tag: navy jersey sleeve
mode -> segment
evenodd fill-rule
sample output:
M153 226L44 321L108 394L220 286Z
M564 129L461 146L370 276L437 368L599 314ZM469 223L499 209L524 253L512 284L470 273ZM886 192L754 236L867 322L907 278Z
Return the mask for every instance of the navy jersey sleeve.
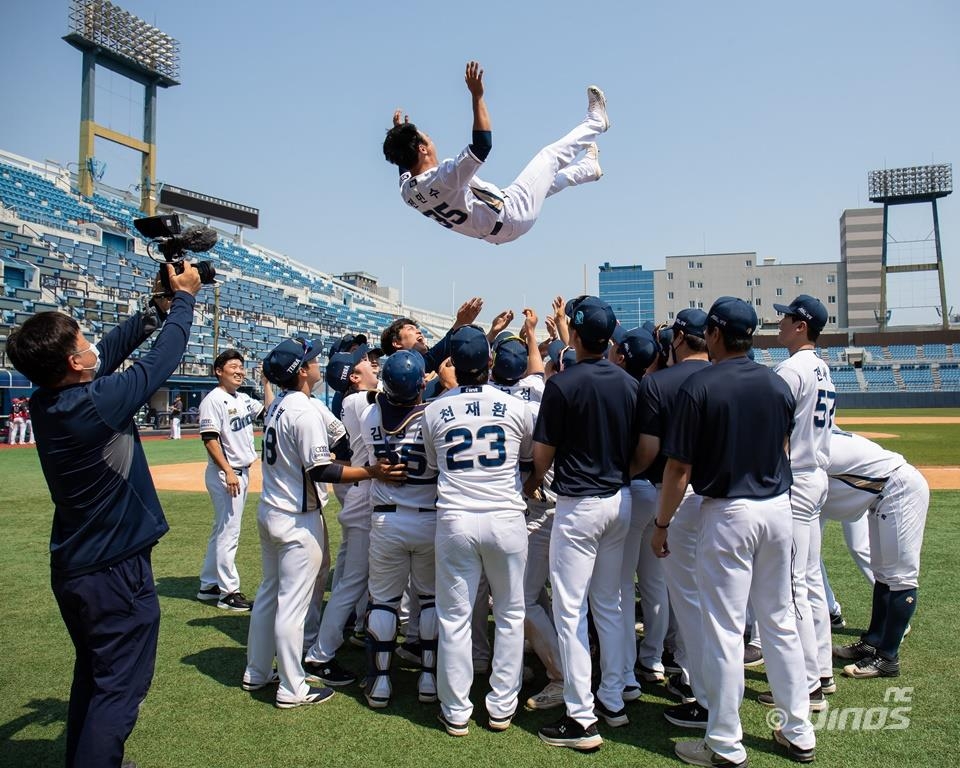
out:
M554 382L548 380L546 383L535 428L533 437L535 441L556 447L562 444L564 439L566 418L564 418L565 402L562 392Z
M702 405L694 394L684 386L679 392L673 416L670 421L662 451L669 458L673 458L686 464L692 464L694 456L696 444L699 438L702 424Z
M424 356L426 373L436 372L443 361L450 356L450 338L452 331L448 331Z
M98 377L91 386L92 398L99 414L105 423L117 430L123 430L137 411L165 382L179 365L188 340L193 319L194 297L185 292L177 292L166 320L151 350L123 372ZM124 345L142 339L142 322L135 317L104 338L102 347L103 367L107 368L108 354L115 370L119 363L114 361ZM122 332L114 339L117 330ZM136 348L136 343L129 350Z
M659 388L655 385L653 377L648 375L642 378L639 385L638 404L638 426L640 434L652 435L662 439L664 435L661 413L659 393Z

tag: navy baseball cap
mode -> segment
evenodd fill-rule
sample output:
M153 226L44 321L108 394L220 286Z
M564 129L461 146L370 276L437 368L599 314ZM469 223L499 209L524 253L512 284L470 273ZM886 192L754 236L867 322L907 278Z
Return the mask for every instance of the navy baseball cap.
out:
M331 355L325 374L326 381L331 388L338 392L344 393L349 389L350 383L349 378L355 366L363 360L368 354L368 348L366 344L362 344L352 352L337 352Z
M421 354L415 350L399 350L388 356L382 368L383 391L389 401L395 404L409 404L416 401L422 389L425 373L425 361Z
M330 353L331 356L339 352L349 352L351 347L355 345L362 345L367 344L367 337L363 334L348 334L344 335L332 345Z
M528 363L528 352L526 344L522 339L516 336L508 336L494 344L493 350L493 363L492 370L495 377L500 381L511 382L519 380L526 371Z
M548 350L549 357L554 364L556 370L560 371L577 363L576 352L570 347L566 346L562 340L557 339L550 343Z
M712 327L718 327L737 338L751 338L756 328L758 320L756 313L751 305L739 298L725 296L717 299L712 305L708 314L708 325Z
M828 320L828 312L819 299L805 294L797 297L788 305L774 304L774 309L779 313L791 316L804 321L816 332L821 332Z
M611 341L616 345L620 345L627 335L628 331L618 322L615 327L611 335Z
M301 367L318 356L322 350L321 345L316 341L294 338L285 340L267 354L263 361L263 374L270 382L279 386L284 386Z
M704 338L708 319L707 313L702 310L694 308L684 309L677 313L672 329L675 333L681 331L687 335Z
M653 335L646 328L635 328L626 332L623 340L618 347L618 351L624 358L624 368L634 376L639 377L659 355L659 346Z
M485 333L482 329L474 325L464 325L454 331L450 338L451 357L455 369L467 373L479 371L488 367L490 356L490 346Z
M576 330L582 341L592 345L604 345L608 343L616 326L616 317L611 307L605 301L593 296L586 296L571 307L570 324L572 328Z

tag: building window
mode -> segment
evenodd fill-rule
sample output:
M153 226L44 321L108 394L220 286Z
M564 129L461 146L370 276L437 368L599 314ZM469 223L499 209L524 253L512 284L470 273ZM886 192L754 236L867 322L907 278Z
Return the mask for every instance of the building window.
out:
M752 279L748 279L746 282L746 286L748 287L752 287L753 285L753 281Z
M693 261L688 261L688 268L690 269L694 269L695 267L695 262Z
M832 295L828 296L828 303L831 304L835 304L836 302L836 297L835 295Z
M781 297L783 296L783 289L781 288L777 288L776 291L776 296Z
M696 283L692 280L690 280L689 283L689 288L695 288Z
M703 287L703 283L701 282L697 282L697 287L698 289L702 289Z
M745 266L748 267L752 267L752 260L748 259L749 260L745 260Z
M759 307L760 305L761 307L762 301L759 297L755 299L755 305Z
M668 313L669 320L670 319L674 319L675 315L672 311Z
M698 303L698 307L699 309L703 309L703 302L701 301L699 302Z
M827 275L827 282L828 284L832 284L836 283L836 274L831 273Z
M754 283L755 286L760 286L761 282L759 277L757 278L755 278Z
M675 292L672 291L668 292L668 298L669 300L673 300L674 298L674 293Z
M696 308L696 302L692 300L690 301L689 302L689 307L692 308Z
M802 285L804 279L800 276L795 276L795 284L798 285Z
M703 269L703 263L701 262L697 262L696 267L698 269Z
M673 272L668 272L667 275L667 279L669 280L673 280L674 278Z
M828 323L831 324L836 324L837 321L836 316L829 316L828 319Z

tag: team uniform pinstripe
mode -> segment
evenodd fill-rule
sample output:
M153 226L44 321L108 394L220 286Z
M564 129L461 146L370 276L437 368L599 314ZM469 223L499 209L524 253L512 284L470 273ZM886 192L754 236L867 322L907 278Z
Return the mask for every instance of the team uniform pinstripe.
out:
M226 461L237 473L241 489L237 496L231 496L224 473L209 456L205 474L205 483L214 508L213 524L200 577L201 589L218 585L223 595L239 591L241 582L235 564L235 557L239 541L242 517L249 481L249 467L256 459L253 429L253 421L263 409L263 403L241 392L231 394L219 386L204 397L199 407L199 428L201 434L216 433Z

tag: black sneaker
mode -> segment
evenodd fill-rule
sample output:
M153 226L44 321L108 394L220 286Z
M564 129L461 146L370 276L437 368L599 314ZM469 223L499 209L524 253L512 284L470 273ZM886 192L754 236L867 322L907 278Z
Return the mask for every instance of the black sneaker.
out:
M669 676L665 686L667 691L680 699L683 704L691 703L697 701L690 686L682 682L682 675L678 673Z
M786 748L787 755L792 761L803 763L809 763L815 760L815 748L805 749L800 749L793 744L785 737L780 729L773 730L773 739L780 745Z
M876 653L874 656L862 659L843 668L843 675L860 679L882 677L897 677L900 673L899 659L887 659Z
M221 596L217 603L217 607L223 609L238 612L250 612L253 606L253 601L246 598L242 592L237 591Z
M638 701L642 696L642 691L640 686L632 685L628 685L624 687L622 696L624 703Z
M275 702L277 707L285 709L298 707L304 705L323 703L330 700L334 695L334 690L325 687L319 688L311 687L306 695L301 699L291 701L278 699Z
M827 706L822 686L818 686L814 691L810 692L809 697L809 703L810 711L817 712L825 710ZM758 702L767 707L775 707L776 705L772 692L760 693L757 698Z
M744 668L751 668L762 665L764 663L762 647L752 644L746 644L744 648Z
M668 650L665 650L662 655L662 663L666 674L677 674L682 673L682 670L676 661L673 652Z
M665 678L664 672L647 666L638 662L637 666L635 671L639 678L646 682L657 683L663 682Z
M833 676L821 677L820 681L821 683L820 687L823 693L828 695L836 692L837 688L836 682Z
M842 615L839 611L836 613L830 613L830 624L833 629L843 629L846 625L846 621Z
M344 634L346 639L350 644L360 648L366 648L366 631L358 630L351 631L345 630Z
M198 592L196 596L198 600L209 602L210 601L218 601L221 596L221 592L219 586L215 585L210 587L201 588Z
M605 706L598 697L595 697L595 713L602 718L609 727L619 727L627 725L629 721L625 708L615 711Z
M877 649L873 646L860 640L851 644L840 646L833 646L832 652L834 657L845 660L856 661L876 655Z
M251 692L260 690L273 685L277 685L280 681L279 675L275 669L267 681L259 682L254 682L249 680L245 677L242 679L241 688L245 691Z
M466 736L468 733L468 723L455 723L447 719L442 712L438 716L438 720L443 726L447 734L452 736L459 737Z
M708 711L702 707L695 701L667 708L662 714L668 722L681 727L689 728L706 729L708 716Z
M356 676L340 666L335 659L324 662L317 662L304 660L303 667L306 677L306 681L310 684L323 684L335 687L350 685L356 681Z
M513 715L502 717L496 717L488 714L488 720L489 728L494 731L501 732L508 729L512 722Z
M600 736L595 723L585 728L567 715L554 723L541 727L538 731L539 738L549 745L570 748L580 750L587 750L599 748L604 743Z
M401 659L409 663L419 666L422 664L422 647L420 641L407 641L395 648L395 654Z

